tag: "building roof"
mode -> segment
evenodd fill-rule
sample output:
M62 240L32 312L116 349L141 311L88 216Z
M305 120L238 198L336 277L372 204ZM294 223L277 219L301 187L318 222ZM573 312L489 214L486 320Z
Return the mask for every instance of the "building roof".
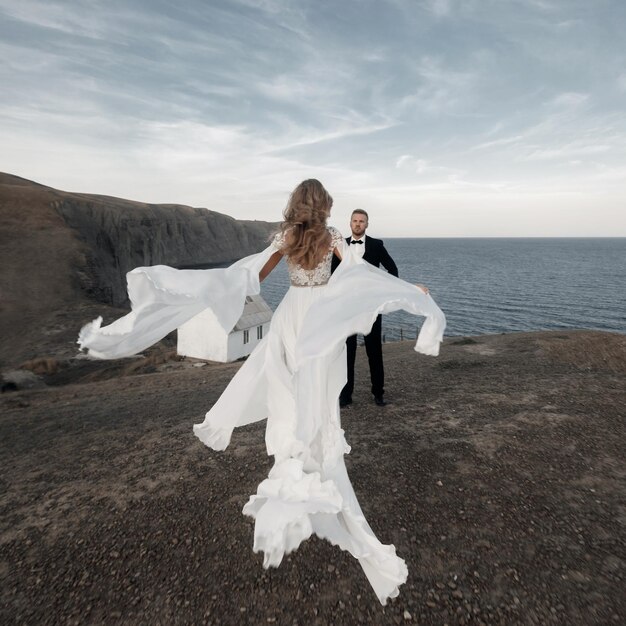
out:
M234 331L244 330L267 323L271 320L273 313L269 306L260 295L246 296L246 303L242 315L234 327Z

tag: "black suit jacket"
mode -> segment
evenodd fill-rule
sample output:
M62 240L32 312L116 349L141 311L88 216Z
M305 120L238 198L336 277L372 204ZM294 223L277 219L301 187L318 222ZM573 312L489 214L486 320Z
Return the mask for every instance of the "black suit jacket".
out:
M364 260L377 267L381 265L391 274L398 277L398 268L386 249L382 240L366 236L365 243L365 251L363 257ZM339 265L340 261L335 255L332 261L332 272ZM345 242L349 243L353 237L348 237ZM352 244L355 245L362 245L360 244Z

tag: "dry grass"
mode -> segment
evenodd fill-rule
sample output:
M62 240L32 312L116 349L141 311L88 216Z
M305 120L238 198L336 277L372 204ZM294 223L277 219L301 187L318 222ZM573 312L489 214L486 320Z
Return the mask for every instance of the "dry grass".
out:
M566 334L562 333L545 333L540 335L539 344L542 350L548 358L559 362L573 365L584 370L595 369L606 370L620 374L626 373L626 335L615 333L584 331L570 331ZM570 340L575 337L575 341Z
M61 366L59 360L53 357L39 357L26 361L19 366L19 369L29 370L30 371L37 375L52 375L57 373Z

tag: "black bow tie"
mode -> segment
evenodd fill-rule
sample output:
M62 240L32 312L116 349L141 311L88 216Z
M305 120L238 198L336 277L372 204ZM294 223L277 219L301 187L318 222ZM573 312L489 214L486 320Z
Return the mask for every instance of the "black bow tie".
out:
M349 243L352 244L363 244L363 241L361 240L353 240Z

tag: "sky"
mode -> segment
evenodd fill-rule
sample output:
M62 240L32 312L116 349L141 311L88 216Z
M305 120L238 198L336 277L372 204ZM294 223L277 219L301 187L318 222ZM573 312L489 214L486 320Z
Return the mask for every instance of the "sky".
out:
M370 235L387 237L626 236L626 1L615 0L187 0L179 6L169 0L0 0L0 170L68 191L105 194L146 202L184 204L209 208L242 219L279 220L291 190L304 178L319 178L335 199L331 223L346 232L351 210L360 207L370 212Z

